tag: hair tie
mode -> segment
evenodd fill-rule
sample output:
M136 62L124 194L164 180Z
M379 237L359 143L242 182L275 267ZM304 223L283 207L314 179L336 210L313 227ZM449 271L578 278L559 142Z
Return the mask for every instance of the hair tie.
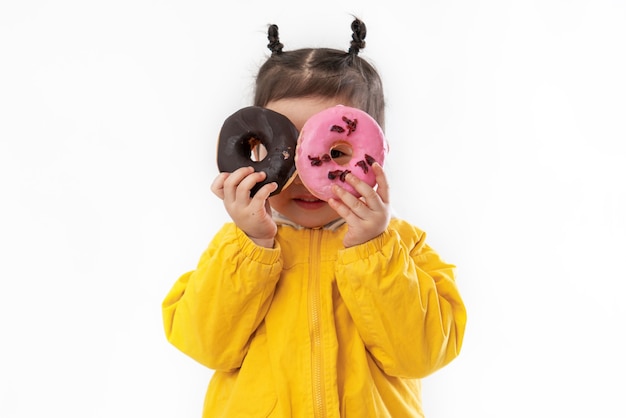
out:
M279 40L278 30L278 26L274 24L270 24L268 28L268 37L269 43L267 46L270 51L272 56L282 54L283 44Z
M358 55L359 51L364 48L366 44L364 40L366 36L366 25L362 21L357 18L351 23L352 35L352 39L348 53L352 55Z

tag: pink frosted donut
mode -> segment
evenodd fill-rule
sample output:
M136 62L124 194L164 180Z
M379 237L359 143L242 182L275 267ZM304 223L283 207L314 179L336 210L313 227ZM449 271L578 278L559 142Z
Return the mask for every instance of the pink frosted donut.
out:
M319 112L307 120L299 135L295 159L296 169L302 182L313 195L325 201L335 196L331 188L333 184L337 184L357 197L361 195L352 186L345 182L345 175L350 172L372 187L377 183L371 166L376 161L382 166L388 150L384 133L376 121L364 111L343 105L338 105Z

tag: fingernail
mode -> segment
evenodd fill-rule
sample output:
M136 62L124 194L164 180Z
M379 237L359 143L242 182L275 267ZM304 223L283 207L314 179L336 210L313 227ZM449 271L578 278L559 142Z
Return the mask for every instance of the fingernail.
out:
M352 185L352 183L354 183L358 182L359 178L355 175L351 173L350 173L346 175L346 181Z

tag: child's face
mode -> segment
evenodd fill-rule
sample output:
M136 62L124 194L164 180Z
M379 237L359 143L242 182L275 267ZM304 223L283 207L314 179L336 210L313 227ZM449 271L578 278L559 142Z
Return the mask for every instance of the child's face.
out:
M320 200L311 194L301 182L297 176L291 184L276 195L268 198L272 208L299 225L310 228L320 227L338 218L338 214L324 201ZM300 132L305 122L313 115L327 108L340 104L349 105L338 98L331 99L327 98L289 98L269 102L265 107L288 117Z

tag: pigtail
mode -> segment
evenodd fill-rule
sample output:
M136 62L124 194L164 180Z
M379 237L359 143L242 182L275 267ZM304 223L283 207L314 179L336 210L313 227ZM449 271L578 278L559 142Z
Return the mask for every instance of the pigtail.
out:
M263 107L272 101L288 98L297 98L314 96L334 99L339 97L347 104L365 111L377 120L378 124L384 128L384 95L380 78L375 68L363 57L359 55L361 50L365 48L366 26L357 16L352 16L351 23L352 38L348 49L324 48L302 48L284 50L279 38L279 27L270 23L267 28L268 49L272 52L258 70L255 83L253 105Z
M283 50L283 44L279 42L278 26L274 24L270 24L268 28L268 37L269 43L267 46L270 51L272 56L282 54Z
M366 24L357 18L351 23L352 35L352 39L348 53L352 56L357 56L360 50L361 49L365 48L366 42L365 43L366 31Z

